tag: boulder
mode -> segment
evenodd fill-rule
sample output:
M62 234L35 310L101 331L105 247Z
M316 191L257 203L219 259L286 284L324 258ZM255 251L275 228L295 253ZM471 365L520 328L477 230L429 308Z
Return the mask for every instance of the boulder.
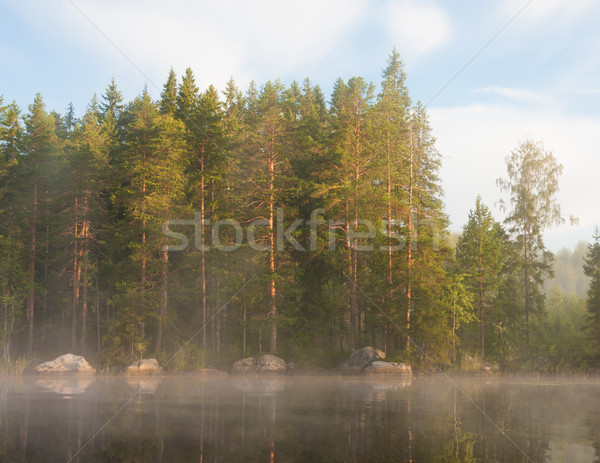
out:
M348 361L340 365L337 369L340 372L347 374L357 374L362 372L375 361L380 360L385 358L385 352L370 346L366 346L352 353Z
M487 362L483 362L481 369L483 372L489 375L497 374L499 371L499 367L498 365Z
M250 371L256 371L256 360L253 356L236 361L233 365L233 369L232 367L234 373L246 373Z
M291 363L291 362L286 364L286 373L291 375L292 374L296 373L298 369L295 363Z
M368 376L383 375L412 375L412 370L410 366L404 363L398 362L393 362L375 361L369 366L364 370L364 374Z
M466 353L461 359L460 368L460 373L475 374L479 374L494 375L498 373L499 369L498 365L482 360L476 357L473 357Z
M161 369L156 359L141 359L127 366L124 372L125 375L136 376L147 376L154 375L160 373Z
M207 367L195 370L191 373L194 375L209 376L226 376L227 373L220 370L215 367L211 366Z
M34 372L42 374L93 374L97 371L81 356L77 356L73 354L65 354L53 360L45 362L35 367Z
M256 373L286 373L286 362L282 359L274 355L267 354L261 356L257 359L250 357L236 361L233 365L232 369L233 373L239 374Z
M286 373L286 362L281 358L271 354L267 354L259 357L256 362L256 368L258 372L263 373Z
M361 373L361 368L359 367L355 367L351 366L349 361L347 361L339 365L336 369L336 371L344 375L357 375Z

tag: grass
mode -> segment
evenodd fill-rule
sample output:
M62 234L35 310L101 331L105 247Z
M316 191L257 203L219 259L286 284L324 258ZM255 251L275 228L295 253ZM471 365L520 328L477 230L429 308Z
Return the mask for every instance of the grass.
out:
M25 369L28 363L24 357L20 357L15 360L7 362L5 361L0 362L0 374L7 375L18 376L22 376Z

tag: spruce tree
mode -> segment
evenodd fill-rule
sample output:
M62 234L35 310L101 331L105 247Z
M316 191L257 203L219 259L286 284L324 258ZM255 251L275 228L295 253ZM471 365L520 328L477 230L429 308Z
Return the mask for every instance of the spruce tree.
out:
M159 105L161 114L169 114L174 115L176 111L177 107L177 82L176 75L173 69L171 67L167 81L164 85L163 90L161 94L160 107Z
M502 232L500 224L494 220L489 210L478 195L476 201L475 208L469 212L468 222L463 228L463 232L457 243L456 258L461 271L467 275L466 281L472 293L476 295L476 306L478 310L480 325L480 352L483 360L485 356L485 311L491 307L501 280L501 274L504 258L502 242Z
M27 216L25 221L28 232L28 292L26 310L28 330L27 354L30 359L33 355L34 323L36 296L35 290L36 284L36 267L39 250L38 229L43 213L42 191L51 160L57 149L58 141L55 132L55 119L46 112L42 96L38 93L29 108L29 113L24 117L25 131L21 141L21 150L23 154L21 175L24 175L23 184L30 186L24 193L26 200L24 206Z
M587 310L589 315L588 324L588 331L590 339L595 349L596 353L600 353L600 230L597 226L594 232L592 243L589 244L587 254L584 263L584 270L586 275L590 280L587 296Z

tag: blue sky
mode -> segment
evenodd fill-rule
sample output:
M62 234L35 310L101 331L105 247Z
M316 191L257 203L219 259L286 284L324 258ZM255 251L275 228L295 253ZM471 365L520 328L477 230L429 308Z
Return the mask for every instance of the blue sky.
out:
M444 160L441 174L452 230L460 230L479 193L499 220L504 215L495 205L501 197L494 180L505 173L504 159L525 137L543 141L564 166L559 197L564 212L579 217L579 226L566 225L547 231L546 242L553 251L591 238L594 224L600 222L595 190L600 164L600 4L595 0L500 0L487 2L426 0L306 0L302 2L275 0L170 1L70 0L0 0L0 94L25 108L40 90L49 108L63 112L71 100L80 116L94 92L101 94L113 75L127 100L134 98L147 82L150 92L157 97L171 65L180 76L188 65L193 69L201 88L213 84L220 89L231 75L243 89L252 79L260 83L279 77L287 83L309 77L329 94L336 78L360 75L377 84L389 53L395 45L405 62L412 99L428 103L432 125ZM446 88L448 81L472 59Z

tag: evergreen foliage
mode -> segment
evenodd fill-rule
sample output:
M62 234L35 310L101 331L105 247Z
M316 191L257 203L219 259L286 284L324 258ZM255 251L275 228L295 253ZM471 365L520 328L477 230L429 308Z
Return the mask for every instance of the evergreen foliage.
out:
M73 350L112 366L150 355L164 360L185 346L172 365L176 368L196 368L207 364L228 365L237 358L271 351L307 367L331 367L351 351L368 344L385 350L388 356L424 366L430 360L446 365L458 362L463 354L474 353L512 368L523 351L525 333L532 332L539 344L534 361L558 363L567 356L567 336L573 349L584 349L572 333L582 325L576 300L553 296L549 318L544 317L543 283L551 268L551 257L542 242L542 230L561 219L555 198L560 167L539 143L524 142L507 161L509 176L499 184L509 194L511 209L505 231L478 197L453 254L445 239L448 234L439 175L441 160L425 106L411 101L401 56L393 49L378 88L358 76L336 81L330 102L310 79L287 86L279 81L251 85L243 93L231 79L221 95L212 85L201 91L190 68L179 81L172 68L157 102L146 92L126 103L113 78L99 100L95 95L79 120L70 104L65 115L47 112L39 93L23 117L15 104L0 103L0 342L4 362L21 355L45 357ZM598 235L587 257L585 271L591 279L588 306L596 339L598 256ZM570 330L559 331L562 320L570 320Z

